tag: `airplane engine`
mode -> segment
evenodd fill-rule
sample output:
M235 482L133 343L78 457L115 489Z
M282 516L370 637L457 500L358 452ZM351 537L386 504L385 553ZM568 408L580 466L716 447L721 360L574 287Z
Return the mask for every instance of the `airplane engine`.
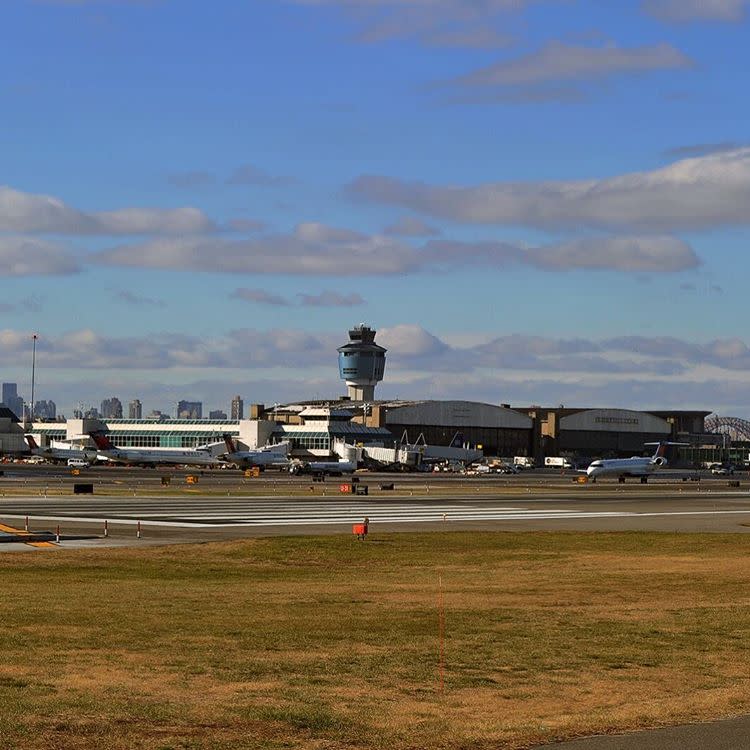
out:
M665 466L667 463L667 459L663 457L660 456L653 459L653 462L656 466L661 467Z

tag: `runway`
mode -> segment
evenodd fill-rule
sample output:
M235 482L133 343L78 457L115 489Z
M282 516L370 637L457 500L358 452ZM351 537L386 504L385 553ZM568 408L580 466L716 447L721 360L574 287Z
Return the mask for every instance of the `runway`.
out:
M452 488L430 493L411 490L367 496L339 495L332 486L329 496L300 496L280 487L272 494L226 496L197 493L170 497L151 495L105 497L99 496L14 497L8 493L0 499L0 521L18 529L28 525L34 531L63 529L63 535L99 535L106 519L110 530L110 540L131 538L133 527L139 524L149 538L166 542L183 542L282 534L350 533L352 525L369 518L371 533L398 531L471 530L566 530L599 531L643 530L750 533L750 492L741 488L685 489L670 483L657 487L598 487L594 493L546 487L526 488L520 493L517 487L473 487L458 481Z

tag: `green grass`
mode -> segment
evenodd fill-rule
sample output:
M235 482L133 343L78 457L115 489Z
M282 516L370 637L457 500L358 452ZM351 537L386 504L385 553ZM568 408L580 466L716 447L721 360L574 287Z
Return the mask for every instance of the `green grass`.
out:
M143 550L58 551L0 555L0 640L3 650L0 673L0 748L421 748L519 748L548 739L750 711L750 671L744 647L750 632L748 539L742 535L528 533L452 533L376 535L364 544L343 536L281 538ZM446 634L445 693L439 693L438 637L439 575L443 582Z

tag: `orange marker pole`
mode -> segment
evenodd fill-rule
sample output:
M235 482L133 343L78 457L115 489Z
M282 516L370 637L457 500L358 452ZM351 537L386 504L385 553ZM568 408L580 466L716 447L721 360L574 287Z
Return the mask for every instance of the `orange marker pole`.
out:
M29 530L29 520L27 515L25 518L25 532L28 532Z
M56 543L59 543L60 541L60 525L58 524L56 528Z
M139 520L137 523L137 538L140 539L141 539L141 523Z
M442 576L440 573L439 578L439 690L441 695L444 694L444 649L445 627L444 599L443 595Z
M104 523L104 537L107 538L108 536L108 522L105 518Z

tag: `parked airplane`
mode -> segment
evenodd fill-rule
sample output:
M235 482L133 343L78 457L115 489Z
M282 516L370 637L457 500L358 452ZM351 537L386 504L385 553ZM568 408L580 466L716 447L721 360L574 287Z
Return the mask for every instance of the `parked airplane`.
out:
M57 447L41 447L37 445L33 435L28 434L24 436L32 455L41 457L56 462L66 462L70 459L81 459L90 463L96 460L97 455L96 450L76 448L71 445L68 447L60 447L59 442Z
M99 431L95 431L88 433L97 445L99 459L126 465L138 465L152 467L159 465L189 465L204 466L217 465L220 461L207 450L197 449L118 448L112 444L106 433Z
M238 450L230 434L224 434L223 437L228 451L218 456L221 460L238 465L242 469L253 467L287 467L289 463L288 455L289 446L286 442L257 449L253 449L244 451Z
M357 463L343 459L338 461L298 461L292 462L289 468L290 473L295 474L329 475L340 476L346 473L353 473L357 468Z
M639 477L642 483L646 483L650 475L667 465L666 450L669 445L686 445L682 443L675 443L663 441L658 443L646 443L646 445L656 445L657 449L652 457L634 457L622 459L602 459L593 461L585 471L591 481L595 483L598 477L617 476L619 483L624 483L626 477Z

